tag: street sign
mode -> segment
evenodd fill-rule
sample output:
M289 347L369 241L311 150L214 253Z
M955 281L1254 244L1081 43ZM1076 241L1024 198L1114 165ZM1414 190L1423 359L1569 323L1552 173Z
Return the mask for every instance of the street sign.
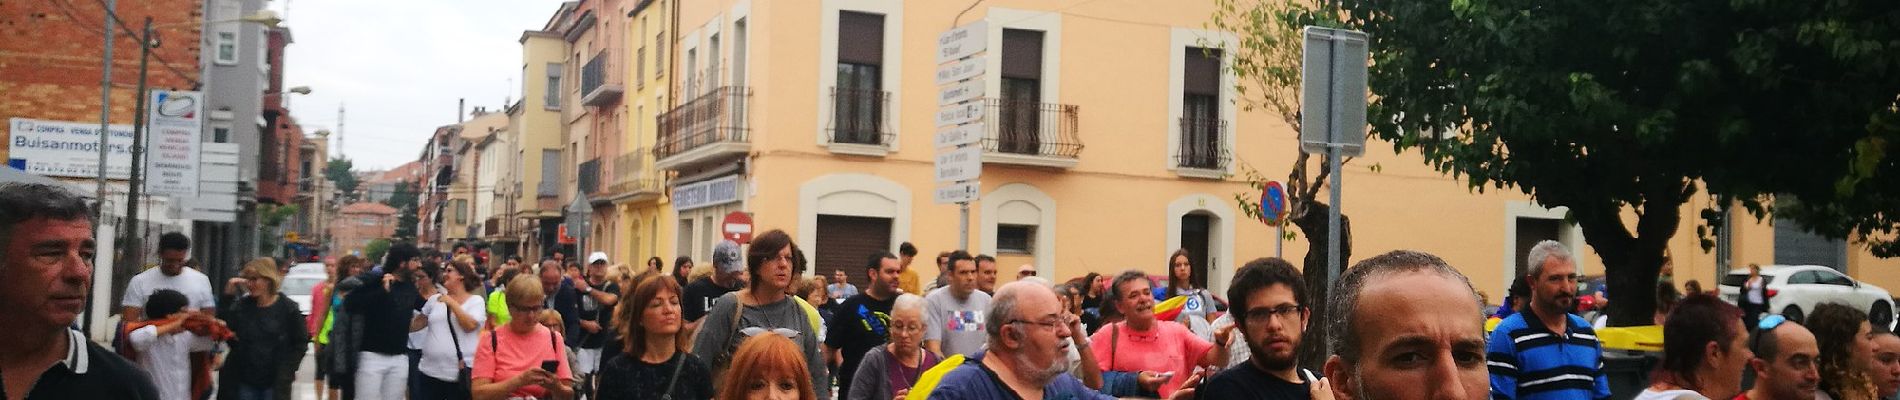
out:
M982 79L978 78L948 85L939 90L939 106L945 106L952 105L980 97L984 94L985 85Z
M1330 145L1341 146L1341 156L1354 157L1362 155L1365 138L1367 86L1368 35L1362 32L1308 26L1304 31L1304 51L1302 63L1302 107L1300 143L1302 149L1310 153L1323 154Z
M166 194L181 197L195 196L199 193L200 171L200 136L203 129L204 95L200 92L190 92L159 90L150 93L152 106L148 111L145 143L146 171L143 175L145 190L153 194Z
M1287 213L1287 202L1284 189L1278 181L1268 181L1262 192L1260 203L1262 220L1270 226L1278 226L1283 223Z
M984 108L980 102L968 102L958 104L942 106L936 116L936 126L942 127L966 123L979 120L983 118Z
M586 238L591 230L589 226L592 209L585 194L577 193L573 202L566 209L567 214L565 222L566 226L571 228L567 230L567 234L572 237L577 239Z
M946 31L940 35L938 45L937 62L940 64L975 54L984 51L987 45L987 25L985 21L979 20L963 26Z
M977 122L939 129L934 138L934 146L938 148L945 148L978 143L983 137L985 125L981 122Z
M938 185L934 192L933 198L937 204L949 204L971 202L977 200L980 196L980 183L977 181L965 181L957 183Z
M986 59L981 56L973 56L941 65L937 70L936 83L941 86L982 75L985 71Z
M727 214L722 221L722 230L725 239L731 240L740 244L747 244L752 239L753 229L753 221L751 217L748 213L738 211L734 211Z
M982 168L981 160L982 148L974 146L966 146L951 150L940 151L936 157L935 169L936 182L945 183L978 179Z

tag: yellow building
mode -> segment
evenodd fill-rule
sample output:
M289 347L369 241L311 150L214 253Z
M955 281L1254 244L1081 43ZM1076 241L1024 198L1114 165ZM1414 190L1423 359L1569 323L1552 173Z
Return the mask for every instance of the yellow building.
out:
M510 109L510 134L516 147L515 162L516 182L519 188L512 205L513 231L519 234L522 258L531 261L545 256L554 248L561 220L563 171L568 164L563 163L565 143L564 124L561 113L564 103L561 90L568 47L560 33L539 30L524 32L519 40L522 47L522 101ZM571 8L563 6L563 13Z
M1026 263L1055 280L1134 268L1161 275L1166 256L1177 247L1190 249L1197 274L1218 291L1241 263L1275 253L1273 229L1239 215L1234 196L1252 191L1233 176L1242 162L1272 177L1284 177L1297 155L1296 133L1269 113L1240 111L1229 54L1212 49L1236 47L1234 35L1204 29L1214 9L1210 1L1159 2L1116 0L1059 4L1022 0L969 3L832 0L802 2L713 0L682 3L670 61L678 103L659 117L656 167L675 174L667 184L676 253L704 261L720 235L719 220L731 211L752 213L758 231L782 229L790 233L821 275L842 268L861 285L863 261L871 251L894 251L900 242L914 242L925 255L914 265L925 280L936 276L927 256L958 247L958 207L933 202L939 103L937 44L941 32L982 21L986 40L979 77L984 130L979 200L971 205L969 244L975 252L997 255L1004 272ZM1441 255L1496 301L1536 240L1557 239L1578 251L1581 274L1601 274L1601 263L1563 209L1541 207L1519 192L1493 190L1479 193L1423 164L1416 152L1394 153L1389 144L1374 142L1344 169L1344 210L1352 219L1353 260L1397 249L1418 249ZM1701 249L1693 233L1704 201L1683 206L1682 228L1671 242L1678 283L1697 278L1711 289L1719 265L1776 262L1778 243L1772 226L1738 219L1723 248L1727 262ZM1876 283L1900 290L1900 272L1847 246L1838 246L1845 269ZM1298 261L1306 252L1304 240L1286 242L1284 258Z
M605 191L616 215L611 240L592 247L608 251L612 258L631 265L643 266L647 258L660 257L667 273L671 271L673 249L661 247L661 243L671 243L674 219L666 215L670 203L664 193L667 173L654 167L654 147L657 136L656 116L670 108L669 74L665 64L671 44L667 32L673 31L672 2L663 0L623 1L630 10L621 14L630 16L623 25L629 40L622 53L626 55L621 72L627 74L622 84L629 95L621 102L626 123L619 141L622 152L612 157L613 179Z

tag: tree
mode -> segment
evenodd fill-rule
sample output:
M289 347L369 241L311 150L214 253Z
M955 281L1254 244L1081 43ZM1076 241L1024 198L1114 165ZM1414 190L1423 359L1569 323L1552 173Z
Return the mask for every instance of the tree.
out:
M1609 282L1611 326L1648 324L1655 305L1655 281L1668 240L1675 235L1686 200L1708 195L1717 205L1739 204L1759 220L1770 214L1773 199L1800 199L1804 224L1827 233L1890 231L1894 225L1896 161L1883 157L1900 150L1896 96L1900 91L1900 7L1885 1L1778 2L1758 0L1696 0L1665 2L1566 2L1338 0L1344 26L1371 34L1370 102L1367 115L1375 135L1401 149L1418 149L1433 168L1463 179L1473 190L1518 190L1547 206L1566 206L1590 245L1602 257ZM1709 230L1727 213L1703 209L1700 231L1706 249Z
M1306 25L1326 22L1313 19L1311 15L1320 15L1313 6L1303 3L1269 0L1216 0L1216 11L1209 24L1216 30L1234 32L1238 38L1237 48L1223 48L1233 59L1232 73L1241 84L1235 86L1243 110L1265 109L1297 131L1300 127L1300 83L1302 48L1301 28ZM1285 181L1287 197L1287 222L1302 232L1308 247L1301 265L1308 307L1312 315L1324 315L1332 260L1328 258L1330 206L1319 196L1332 172L1327 155L1297 150L1298 154ZM1298 352L1300 365L1322 365L1330 345L1322 324L1309 324ZM1261 192L1269 179L1243 161L1239 167L1244 178L1254 191L1235 195L1236 205L1248 218L1259 219L1264 215L1257 202L1249 197ZM1350 260L1352 247L1350 217L1341 213L1341 260ZM1310 167L1318 173L1309 175Z
M390 239L384 238L379 238L368 242L363 250L363 255L372 264L379 264L388 250L392 243Z
M419 222L418 209L419 196L414 189L415 182L409 181L401 181L396 184L388 205L399 210L398 225L395 232L396 238L415 238Z
M329 159L324 170L325 177L335 184L336 188L342 192L340 199L354 201L359 183L353 171L353 163L350 159L342 157Z
M278 249L285 240L281 227L290 217L297 215L299 207L295 205L276 205L266 204L259 207L259 217L260 231L264 233L258 242L258 250L260 254L276 254Z

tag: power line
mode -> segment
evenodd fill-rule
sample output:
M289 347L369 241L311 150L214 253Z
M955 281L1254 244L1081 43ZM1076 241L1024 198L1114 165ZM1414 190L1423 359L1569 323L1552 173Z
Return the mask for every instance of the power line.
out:
M138 41L144 52L148 54L174 75L188 82L194 87L200 86L201 82L194 77L189 76L175 66L159 52L149 51L150 43L145 42L145 39L142 34L133 30L128 26L124 24L123 20L116 14L116 10L112 10L107 7L104 0L96 0L104 11L110 15L111 19L126 35L134 38Z

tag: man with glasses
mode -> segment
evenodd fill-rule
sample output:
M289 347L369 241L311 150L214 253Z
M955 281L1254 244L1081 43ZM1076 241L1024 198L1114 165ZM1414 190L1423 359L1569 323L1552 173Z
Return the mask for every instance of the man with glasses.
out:
M1527 280L1532 294L1528 312L1520 312L1502 320L1491 334L1487 349L1492 398L1503 400L1517 399L1528 400L1601 399L1610 397L1607 380L1601 368L1602 346L1590 324L1581 317L1568 312L1574 308L1578 286L1577 268L1571 252L1559 242L1546 240L1538 243L1529 251Z
M1815 336L1803 326L1786 320L1778 315L1770 315L1759 322L1755 335L1750 342L1755 357L1747 362L1755 375L1755 386L1737 398L1741 400L1807 400L1815 398L1819 381L1817 361L1819 352Z
M1018 267L1016 279L1021 280L1030 277L1036 277L1038 273L1035 267L1029 264L1025 264Z
M924 347L933 353L946 358L953 354L973 355L978 353L985 344L986 321L984 313L991 305L991 295L978 290L978 270L975 259L968 253L960 250L950 253L948 260L951 272L948 286L937 289L925 296L925 313L924 318L927 328L924 338Z
M1063 310L1055 293L1043 282L1028 280L1006 284L999 288L991 308L986 311L990 321L1002 321L986 327L988 348L971 356L949 373L945 374L927 398L933 400L1018 399L1086 399L1097 400L1114 398L1084 386L1082 382L1066 373L1070 366L1065 355L1073 342L1074 316ZM1195 397L1191 385L1175 393L1169 399L1187 399Z
M1236 272L1227 294L1232 303L1232 313L1245 338L1250 357L1249 361L1223 371L1211 377L1201 388L1203 398L1220 399L1260 399L1283 400L1329 399L1333 396L1327 380L1318 378L1311 371L1300 368L1297 363L1297 350L1310 317L1301 274L1290 264L1280 258L1261 258L1247 263Z
M866 267L869 284L864 292L848 297L834 309L833 317L827 323L825 343L828 363L836 365L840 384L837 394L839 399L850 399L852 380L867 352L889 340L892 309L898 294L897 290L902 268L898 257L887 252L880 251L869 256ZM845 277L840 268L840 282Z

